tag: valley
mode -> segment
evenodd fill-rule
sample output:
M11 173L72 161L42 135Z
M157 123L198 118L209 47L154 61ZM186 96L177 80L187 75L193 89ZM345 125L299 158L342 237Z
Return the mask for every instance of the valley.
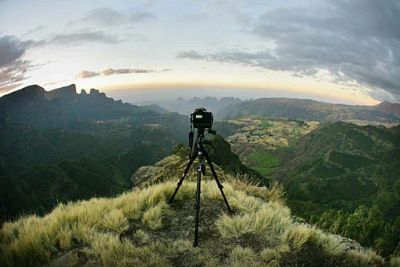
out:
M344 122L325 123L301 121L297 120L268 118L256 116L241 116L236 119L224 121L228 124L240 125L227 134L226 139L231 143L233 151L238 154L241 160L260 173L269 181L278 181L283 184L287 193L288 205L296 215L311 223L316 224L330 231L356 239L364 245L371 246L387 255L393 253L400 241L400 213L396 207L400 206L400 161L400 126L391 127L366 125L362 126ZM362 228L355 225L363 225Z

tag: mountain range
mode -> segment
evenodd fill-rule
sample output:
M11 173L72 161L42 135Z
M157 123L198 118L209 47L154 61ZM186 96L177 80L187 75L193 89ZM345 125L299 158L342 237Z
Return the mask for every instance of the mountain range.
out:
M195 96L195 97L188 99L184 99L183 97L179 97L174 100L165 101L159 100L155 100L150 104L156 104L166 111L175 112L182 114L189 114L193 112L195 108L203 107L215 114L224 108L230 105L237 104L243 102L239 98L229 97L224 97L220 98L208 96L206 97L199 97Z
M0 129L0 221L26 213L44 213L58 203L98 196L111 196L133 187L131 176L140 166L152 164L169 154L178 144L187 143L187 133L189 129L189 117L176 113L168 112L154 105L146 106L137 106L114 100L94 89L87 93L83 90L79 95L76 91L76 86L72 85L49 91L37 85L32 85L0 98L0 112L1 116ZM242 164L236 155L231 152L229 143L218 136L213 139L210 148L210 157L227 171L233 173L247 173L259 180L263 179L261 175Z
M129 179L133 172L142 165L154 163L171 152L176 145L185 141L189 122L187 117L174 113L160 113L148 107L140 107L114 100L92 88L88 94L84 91L78 95L74 84L48 92L38 85L32 85L0 98L0 178L1 219L11 218L25 212L45 212L57 203L97 196L113 195L131 187Z
M303 120L314 120L323 122L334 121L362 121L370 123L400 123L400 104L396 103L383 102L374 106L366 106L335 104L320 102L314 100L281 98L260 98L262 99L250 100L230 105L220 110L216 115L222 119L231 119L251 115L264 116L274 118L283 118Z

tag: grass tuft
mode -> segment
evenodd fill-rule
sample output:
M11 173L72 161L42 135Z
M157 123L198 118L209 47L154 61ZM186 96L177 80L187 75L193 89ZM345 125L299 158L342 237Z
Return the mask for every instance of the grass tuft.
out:
M220 233L224 237L238 237L242 235L250 233L262 236L267 242L276 243L281 237L281 236L285 231L288 226L292 224L292 220L290 214L290 210L286 207L276 202L269 202L261 206L258 211L248 213L231 217L226 215L221 216L217 221L216 225Z
M356 266L376 266L383 265L384 261L382 258L373 251L369 249L365 250L367 251L358 251L354 250L350 251L347 252L346 257L348 261Z
M257 255L251 248L243 248L239 246L236 246L232 251L228 259L227 264L228 266L237 267L241 267L246 266L250 267L254 266L260 266Z
M313 229L306 225L296 225L289 227L283 236L284 242L288 244L292 249L297 250L298 250L303 247L303 245L309 241L312 237L314 233L314 229Z
M111 230L117 233L120 233L127 229L128 229L129 225L127 219L121 211L117 209L113 210L112 210L106 214L104 216L100 223L100 227L105 229L107 230Z
M145 212L144 213L142 219L142 223L151 229L154 230L160 229L163 225L163 218L170 213L168 207L168 206L165 202L161 202L156 205L150 208Z

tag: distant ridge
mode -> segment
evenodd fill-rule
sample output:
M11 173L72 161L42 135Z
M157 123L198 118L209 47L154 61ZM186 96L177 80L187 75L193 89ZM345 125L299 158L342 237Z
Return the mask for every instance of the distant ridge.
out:
M321 122L332 121L347 121L356 120L385 123L400 123L400 104L394 104L386 102L373 106L350 105L326 103L313 100L305 99L277 98L262 98L260 99L244 101L240 103L229 105L218 112L218 117L228 119L249 115L306 120L316 120Z
M390 114L394 114L400 117L400 103L392 103L385 101L377 105L376 106L377 109L383 112L389 113Z
M125 116L130 116L144 111L149 112L154 112L147 109L145 110L137 106L113 100L100 91L95 89L91 89L88 95L86 92L79 94L77 93L75 83L67 86L48 91L38 85L32 85L11 93L0 98L0 111L5 122L20 125L30 126L42 128L65 127L70 127L72 120L75 125L77 121L102 120L116 119Z

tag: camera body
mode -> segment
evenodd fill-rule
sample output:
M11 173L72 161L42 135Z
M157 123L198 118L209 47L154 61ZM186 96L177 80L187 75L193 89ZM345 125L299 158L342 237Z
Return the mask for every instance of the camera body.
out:
M191 122L194 128L201 129L211 129L211 128L213 124L213 116L212 112L208 112L205 108L197 108L191 115Z

